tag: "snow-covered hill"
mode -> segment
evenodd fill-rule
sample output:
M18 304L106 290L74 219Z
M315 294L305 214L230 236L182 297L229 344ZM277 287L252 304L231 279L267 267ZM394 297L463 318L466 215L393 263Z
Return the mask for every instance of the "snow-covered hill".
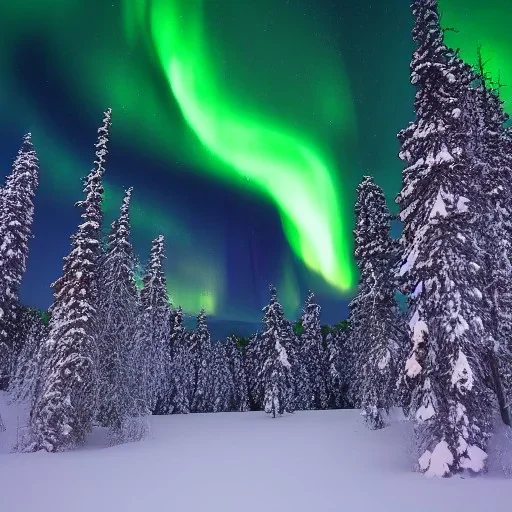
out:
M33 454L7 453L16 439L17 414L12 407L5 410L5 395L0 397L0 407L9 431L0 434L0 510L8 512L164 512L329 512L388 511L441 512L504 511L510 509L511 481L506 479L495 454L488 474L482 477L431 480L411 471L412 457L408 449L409 426L399 421L380 431L369 431L364 427L357 410L302 412L273 419L262 413L228 413L157 417L151 419L152 433L144 442L110 447L102 429L95 430L84 447L74 452L54 454L40 452Z

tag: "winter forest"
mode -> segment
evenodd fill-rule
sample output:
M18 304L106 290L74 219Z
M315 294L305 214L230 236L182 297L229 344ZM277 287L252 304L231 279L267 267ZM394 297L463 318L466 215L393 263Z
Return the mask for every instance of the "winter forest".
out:
M418 470L430 476L446 477L464 472L485 473L490 444L497 422L512 426L509 408L512 397L512 221L511 216L512 132L500 98L500 86L488 78L482 58L476 70L462 61L457 50L445 46L436 0L416 0L413 4L415 49L410 66L410 82L415 89L414 118L398 135L402 163L402 187L396 199L402 231L398 240L390 235L392 216L381 188L367 175L358 186L355 208L355 258L359 272L358 290L349 307L349 318L332 327L321 325L321 309L311 292L306 296L301 319L286 319L275 286L269 286L268 305L263 309L261 329L247 340L233 335L219 342L211 339L204 310L198 315L195 329L185 328L182 308L170 303L165 275L165 241L162 235L153 240L140 284L136 277L138 259L130 240L130 200L135 191L128 189L113 225L105 227L102 214L103 177L107 164L111 110L107 108L96 140L94 166L84 180L83 197L76 204L82 219L71 239L71 250L64 259L61 277L53 284L54 300L48 313L20 304L18 293L28 260L39 168L38 157L30 133L26 135L0 193L0 387L13 403L23 403L31 411L16 450L58 452L79 448L95 425L108 428L112 446L145 438L149 415L259 411L273 418L304 410L359 408L368 429L385 429L391 409L400 408L414 428Z

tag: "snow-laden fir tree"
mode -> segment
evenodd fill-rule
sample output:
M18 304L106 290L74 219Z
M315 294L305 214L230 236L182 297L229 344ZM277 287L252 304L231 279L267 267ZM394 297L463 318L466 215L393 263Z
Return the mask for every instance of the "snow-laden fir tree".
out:
M211 376L212 380L211 401L212 399L211 408L212 412L225 412L230 411L233 400L234 392L234 382L233 375L230 370L225 342L217 342L212 345L212 363Z
M225 347L229 369L233 379L233 393L231 397L230 410L242 412L250 410L248 384L245 361L233 335L227 338Z
M165 381L166 377L167 350L170 334L170 309L168 301L167 286L164 268L165 252L164 237L160 235L152 242L149 260L142 280L143 284L140 294L141 309L137 324L134 349L138 355L140 389L138 394L143 398L147 413L153 413L159 408L167 385Z
M300 360L307 370L309 381L309 385L310 399L308 404L309 408L318 409L326 409L328 405L328 395L326 357L323 347L323 343L320 322L320 306L314 302L314 294L309 292L305 303L301 320L303 331L301 335L301 351Z
M263 410L263 388L262 383L260 380L259 369L263 364L263 355L261 339L261 333L257 332L251 337L245 353L245 364L247 379L250 408L252 410Z
M413 38L417 46L411 64L411 82L416 88L415 106L416 120L398 135L402 146L400 156L407 166L403 173L402 190L397 198L403 229L402 243L403 263L400 269L403 291L410 294L410 332L411 348L405 371L412 384L411 413L415 420L420 453L419 468L430 476L448 476L465 469L479 472L484 470L492 411L487 386L488 376L486 356L490 351L482 292L484 284L483 263L475 235L477 220L485 210L480 180L472 171L464 124L467 92L472 75L456 55L445 47L436 0L418 0L413 3L414 22Z
M261 346L262 364L258 372L259 378L263 391L263 410L274 417L295 410L295 386L292 365L288 359L287 347L293 346L293 338L294 334L290 324L285 319L282 307L277 299L276 289L271 285L270 290L270 302L264 309L264 316L263 320L264 328L260 339Z
M190 333L189 342L190 352L193 360L194 368L194 375L193 382L194 388L191 407L191 412L211 412L213 404L212 398L212 347L210 335L206 321L206 314L203 308L198 315L196 328Z
M21 343L22 347L18 357L13 376L11 380L9 388L13 400L26 403L32 406L34 400L36 387L40 376L42 360L42 346L48 335L48 327L44 324L41 312L33 308L23 307L18 317L17 328L20 334Z
M346 377L347 365L346 359L343 354L346 349L347 331L335 328L331 328L326 336L326 375L328 386L328 404L330 408L342 408L348 406L347 395L347 381Z
M170 335L168 352L170 359L168 366L166 403L165 401L163 414L186 414L190 412L190 405L192 397L194 373L194 366L187 340L187 332L183 322L183 312L180 306L172 314L171 331Z
M362 409L367 425L371 428L378 429L384 426L382 411L388 411L393 404L393 392L396 381L396 360L399 348L404 339L403 332L400 328L400 317L399 310L394 298L395 290L394 269L396 252L390 234L391 217L382 190L376 185L371 177L365 177L358 187L357 192L358 196L355 208L356 219L355 236L355 257L360 272L359 289L357 296L351 305L351 322L350 339L353 358L354 373L350 384L353 388L352 396L356 397L356 405Z
M487 356L491 367L492 385L499 403L503 421L511 427L511 420L508 405L512 398L512 269L511 261L512 253L512 219L510 201L512 190L512 161L508 155L505 123L509 120L499 96L499 89L494 88L485 72L481 52L479 52L479 66L476 86L468 90L468 106L465 120L467 140L467 150L470 155L474 174L479 176L488 204L478 226L474 226L478 230L479 242L484 257L485 286L483 290L484 300L488 309L489 333L491 340L489 347L493 351Z
M314 393L312 389L312 384L307 363L306 349L303 345L304 341L301 336L293 330L293 336L291 346L286 347L288 359L291 367L295 389L294 393L295 399L294 409L299 410L308 410L314 408ZM300 331L303 330L301 325Z
M31 133L24 136L22 144L13 164L12 170L2 190L0 206L0 389L7 389L11 375L15 371L14 366L21 347L15 344L16 315L18 303L19 288L26 269L29 242L32 237L32 226L34 210L33 200L38 186L39 161L31 140Z
M132 188L126 191L120 211L120 215L112 224L105 253L99 267L99 281L100 297L98 309L99 326L98 335L99 362L98 367L98 402L97 419L101 425L110 429L113 443L129 439L129 432L126 427L140 412L140 397L137 397L134 340L139 305L134 273L135 257L130 238L131 229L129 212Z
M111 113L110 109L105 112L103 124L98 131L98 137L94 167L85 180L85 199L76 204L82 211L82 221L73 237L71 253L64 260L63 274L54 284L54 301L51 307L51 316L48 338L43 348L44 358L40 385L31 417L31 424L36 448L53 452L70 449L81 443L91 429L96 412L96 396L98 352L97 347L98 337L97 312L98 296L97 275L98 259L101 248L102 203L104 165L107 149Z

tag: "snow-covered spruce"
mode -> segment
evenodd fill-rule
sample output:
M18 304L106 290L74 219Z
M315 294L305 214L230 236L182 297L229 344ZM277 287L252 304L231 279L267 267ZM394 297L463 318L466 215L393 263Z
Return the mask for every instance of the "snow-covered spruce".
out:
M326 376L328 384L328 404L330 408L341 408L349 406L347 395L348 386L346 348L347 350L347 331L337 327L330 327L326 337Z
M119 216L112 224L107 246L99 267L99 282L100 298L98 308L99 329L98 334L98 402L97 419L101 425L109 428L113 444L132 439L133 419L141 415L140 399L137 395L136 358L134 351L134 339L139 305L134 273L135 257L130 238L131 230L129 212L132 189L128 189L122 203Z
M351 373L350 377L351 397L357 406L362 408L367 424L370 428L382 428L384 424L381 410L388 411L393 404L393 392L396 381L396 361L400 346L404 341L404 333L400 325L398 307L394 299L395 285L393 272L395 263L395 245L390 236L390 224L391 218L382 190L376 185L371 177L365 177L357 189L358 197L355 208L356 217L355 240L355 255L360 273L358 293L350 305L350 331L349 336Z
M293 368L288 356L287 348L292 347L294 334L289 324L285 319L282 307L278 301L275 288L270 286L270 304L264 308L264 329L261 335L261 359L259 363L258 373L263 392L263 407L265 412L275 417L286 412L293 412L295 407L295 385L293 375Z
M206 321L206 314L204 310L201 310L197 318L197 324L195 329L191 332L189 340L189 347L194 366L193 385L193 392L191 410L193 412L209 412L213 409L212 384L212 347L210 335Z
M110 125L111 111L107 109L96 146L96 160L93 169L86 178L84 191L86 198L76 204L82 211L82 221L72 238L72 250L64 260L63 274L54 284L54 302L51 308L50 332L44 347L44 357L41 380L31 417L31 424L36 448L54 452L70 449L81 443L91 429L96 412L97 358L97 307L98 299L97 272L98 258L101 248L101 233L102 217L101 204L103 192L102 180Z
M485 286L480 291L488 310L487 316L490 339L488 359L491 369L493 387L498 400L503 421L510 427L512 423L508 406L512 398L512 267L511 263L512 251L512 223L510 201L512 190L512 159L509 154L510 139L504 124L509 120L499 96L499 90L495 89L486 74L480 52L478 74L475 87L468 89L467 98L467 114L464 120L468 143L468 152L471 156L472 175L476 175L486 196L486 211L480 216L478 224L474 228L479 238L479 246L484 260Z
M26 269L29 242L32 237L32 226L34 209L33 200L38 186L39 164L37 155L31 140L31 133L24 136L22 144L13 164L12 171L7 178L0 197L0 335L0 389L7 389L11 377L15 370L15 363L21 347L16 341L16 330L19 287Z
M217 342L212 345L212 364L211 375L212 379L211 400L212 400L211 407L212 412L225 412L230 411L233 403L234 389L234 380L231 372L226 349L226 342Z
M143 278L143 284L140 294L140 303L141 307L136 330L134 351L137 355L138 364L139 386L138 396L142 399L147 413L160 412L166 389L166 366L168 362L167 350L170 334L170 310L167 291L167 285L164 268L165 252L164 237L160 235L152 242L149 259Z
M36 390L40 377L43 354L42 349L44 343L48 336L48 327L43 321L43 316L41 312L32 308L22 307L20 312L17 316L17 333L22 347L17 359L13 376L10 382L9 390L14 401L20 402L24 402L32 406L36 395Z
M169 341L166 356L166 373L162 400L161 405L161 414L186 414L190 412L190 405L192 397L192 390L194 370L194 366L187 342L187 332L183 323L183 312L180 306L171 313L172 320Z
M309 394L307 402L307 408L314 409L326 409L328 404L328 397L326 357L323 347L323 343L320 322L320 306L314 302L314 294L309 292L305 303L301 320L303 331L300 337L301 343L300 347L301 351L299 358L300 362L306 369L308 381L308 390Z
M415 100L416 120L398 135L402 146L400 156L407 166L403 173L402 190L397 198L403 229L402 241L403 263L400 269L402 290L411 296L410 320L411 348L405 370L412 387L411 414L415 417L420 454L419 467L430 476L446 476L467 469L477 472L484 470L492 411L487 383L489 379L486 356L489 352L484 303L481 292L484 284L483 263L475 231L476 220L485 209L480 177L473 173L464 125L467 90L474 76L457 55L445 48L436 0L418 0L413 3L414 22L413 38L417 46L411 64L411 81L417 90Z
M231 399L229 410L242 412L250 410L247 375L245 362L241 352L233 336L231 336L227 339L225 347L229 369L233 379L233 392Z

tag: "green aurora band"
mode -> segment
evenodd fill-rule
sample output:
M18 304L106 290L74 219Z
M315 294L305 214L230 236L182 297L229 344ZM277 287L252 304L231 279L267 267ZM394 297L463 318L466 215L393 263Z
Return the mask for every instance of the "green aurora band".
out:
M228 96L225 86L217 79L214 64L210 59L202 18L204 6L202 0L190 0L186 2L163 0L127 0L125 15L128 34L133 38L137 30L144 33L148 26L161 65L185 120L206 148L224 164L225 179L230 179L232 173L237 173L272 199L279 209L283 226L289 242L296 255L311 269L322 275L328 283L347 292L354 282L349 239L340 204L339 182L336 170L330 166L325 157L304 137L274 120L257 114L244 107L242 102Z
M114 108L113 141L166 161L184 163L188 171L208 173L210 177L268 199L278 208L286 235L296 256L317 272L303 276L315 290L322 290L323 277L335 286L321 291L338 294L355 283L350 256L353 189L361 170L349 148L356 147L357 126L349 79L343 69L344 48L324 45L321 33L330 28L312 2L259 1L193 0L121 0L122 4L77 0L19 0L3 5L0 20L0 108L14 131L32 131L40 155L42 168L41 190L48 197L80 197L80 178L87 173L90 164L51 117L45 116L18 72L17 50L27 44L40 49L51 65L51 73L78 109L65 114L93 113L99 117L106 106ZM226 276L223 241L192 232L180 212L151 198L150 191L134 190L133 230L143 245L137 246L142 257L151 237L164 233L169 249L169 289L174 303L193 313L204 305L211 314L224 314ZM461 48L462 57L475 65L477 48L481 44L489 73L506 85L501 92L509 113L512 109L512 37L508 21L512 12L510 0L439 0L443 24L459 31L445 33L449 45ZM298 292L293 259L286 254L282 262L280 298L291 308L296 307ZM112 160L107 186L106 214L110 219L117 212L126 182ZM231 310L231 317L254 319L254 312ZM208 255L196 249L208 246ZM341 191L340 179L348 189ZM114 183L110 176L121 176Z

